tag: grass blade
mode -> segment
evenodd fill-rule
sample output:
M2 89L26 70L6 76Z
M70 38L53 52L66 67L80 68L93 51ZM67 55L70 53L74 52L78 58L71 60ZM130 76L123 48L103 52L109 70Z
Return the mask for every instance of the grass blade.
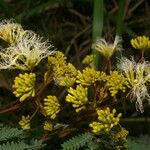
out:
M103 28L103 24L104 8L104 0L94 0L94 5L93 20L93 42L95 42L97 38L100 38L102 34ZM93 49L92 53L95 55L96 55L95 60L95 66L98 70L99 65L100 57L99 51L98 53L97 51Z

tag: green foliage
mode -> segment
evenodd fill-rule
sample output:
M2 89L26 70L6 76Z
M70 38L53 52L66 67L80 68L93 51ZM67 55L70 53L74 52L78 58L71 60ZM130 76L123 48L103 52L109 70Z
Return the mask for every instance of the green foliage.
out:
M1 125L0 128L0 141L8 140L12 138L18 137L23 134L23 131L16 128L6 127L5 127Z
M94 141L92 141L92 140L88 142L87 145L87 149L85 150L98 150L99 146L98 148L98 144ZM99 150L100 150L101 149L99 149Z
M31 139L22 139L26 137L26 134L22 131L24 130L20 130L16 128L7 127L2 125L0 125L0 150L27 150L25 149L29 150L33 150L42 148L44 145L41 140L33 139L29 140Z
M0 149L3 150L25 150L26 149L31 150L40 149L42 146L43 148L42 141L34 140L29 144L28 144L23 140L22 140L18 142L11 141L11 142L2 143L4 144L0 145Z
M92 142L91 142L93 138L93 136L89 133L85 133L81 134L72 138L65 142L61 145L63 149L64 150L77 150L81 148L82 147L89 145L88 148L92 150L92 146L94 146Z
M133 138L135 139L130 138L128 141L128 150L146 150L150 149L150 142L149 144L150 140L150 136L146 135L142 135L138 138Z
M102 36L103 26L104 9L104 1L102 0L94 0L94 5L93 20L93 42L94 42L99 38ZM95 67L98 68L99 66L100 55L99 54L94 48L93 50L93 54L96 55L95 62Z

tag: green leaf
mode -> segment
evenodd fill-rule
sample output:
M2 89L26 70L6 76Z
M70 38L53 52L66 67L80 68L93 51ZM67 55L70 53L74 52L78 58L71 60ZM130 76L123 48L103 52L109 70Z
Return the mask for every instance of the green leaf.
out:
M104 9L104 1L102 0L94 0L94 5L93 20L93 42L96 42L97 39L101 37L103 29L103 25ZM99 52L94 49L93 48L93 52L92 53L96 56L95 59L95 67L98 68L99 68L99 64L100 56Z
M85 134L81 134L72 138L65 142L61 145L63 149L64 150L77 150L82 147L85 146L87 146L90 140L91 141L92 141L92 137L93 138L91 134L89 133L83 133Z

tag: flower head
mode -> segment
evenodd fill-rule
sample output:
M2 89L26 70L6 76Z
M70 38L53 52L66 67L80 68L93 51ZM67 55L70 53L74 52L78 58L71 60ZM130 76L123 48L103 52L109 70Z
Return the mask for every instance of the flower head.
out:
M0 24L0 38L9 43L9 44L13 44L17 42L18 42L25 32L20 24L18 24L13 20L3 20Z
M87 95L88 93L87 88L85 88L81 85L77 85L77 88L75 89L74 90L71 86L68 90L68 95L66 97L66 101L72 103L72 105L76 110L76 112L78 112L85 108L85 105L88 101Z
M0 69L18 69L27 70L31 70L36 66L37 66L42 59L47 57L50 55L52 55L53 51L49 51L53 46L46 41L43 41L43 39L33 32L29 31L22 36L22 38L14 45L12 45L8 48L0 53L1 59L0 65Z
M94 61L96 56L94 55L87 55L82 61L83 64L88 66L94 68Z
M82 71L78 71L77 79L76 82L82 84L80 85L84 85L89 86L93 84L97 81L102 80L104 80L106 76L104 72L99 73L101 72L95 70L92 68L87 67L81 72Z
M60 105L58 100L56 96L54 96L48 95L50 96L46 96L48 97L44 99L44 107L43 108L45 112L46 116L50 116L51 119L55 119L57 114L60 112Z
M107 77L107 81L106 85L108 88L111 94L111 96L115 96L118 92L120 90L123 92L125 92L126 88L127 85L128 87L128 83L126 78L120 73L116 71L111 71L109 76Z
M45 121L43 126L44 130L48 131L52 131L54 127L54 126L51 122Z
M22 118L19 122L19 124L23 130L27 130L30 129L30 116L28 115L26 116L22 116Z
M103 130L105 131L109 131L115 126L118 124L121 116L121 113L119 113L116 117L116 111L114 108L111 113L109 108L108 108L104 110L99 110L99 109L97 110L98 118L98 122L94 122L90 124L90 128L91 127L93 128L93 132L95 133L99 132Z
M150 64L146 62L145 61L140 63L137 63L133 60L134 59L130 60L126 58L122 58L120 61L120 65L119 63L118 67L124 74L128 81L129 85L131 89L130 94L132 100L135 101L136 101L136 108L143 112L143 102L146 98L149 102L150 100L150 96L148 92L148 89L147 84L150 80L150 75L148 71L150 66Z
M117 37L116 35L114 43L110 43L110 44L105 41L105 39L101 39L97 40L97 41L93 46L93 48L100 52L105 58L110 59L116 50L117 51L121 50L121 44L120 43L121 41L118 35Z
M66 58L62 52L58 51L57 51L54 56L52 56L48 57L48 64L49 70L51 70L53 77L54 81L55 79L56 84L59 84L61 86L70 86L74 83L76 79L77 71L75 67L70 63L67 63Z
M14 90L14 92L13 92L17 98L18 96L19 98L19 99L21 102L28 98L29 97L34 97L35 93L34 84L35 86L36 75L33 73L29 73L31 74L24 73L26 74L19 74L19 76L15 78L13 86Z
M126 149L128 147L127 142L127 136L129 132L124 128L121 128L119 132L115 133L115 131L112 136L114 140L115 144L115 150L121 150L125 148Z
M133 39L131 39L131 45L136 49L144 50L145 49L150 48L150 41L149 37L143 36L139 36Z

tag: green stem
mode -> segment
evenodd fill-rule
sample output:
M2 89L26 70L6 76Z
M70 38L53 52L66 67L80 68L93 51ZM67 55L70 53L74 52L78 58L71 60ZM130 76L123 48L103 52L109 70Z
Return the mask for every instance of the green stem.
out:
M93 20L93 43L95 43L97 39L101 37L103 29L103 24L104 8L104 0L94 0L94 5ZM100 56L99 52L94 49L93 48L92 52L95 56L96 54L95 61L95 68L97 69L99 68L99 64Z
M123 26L124 19L125 13L125 8L126 0L119 0L119 9L117 17L117 21L115 22L117 22L116 29L116 35L119 35L121 37L122 36ZM120 52L118 50L116 53L116 57L120 58L121 56Z

